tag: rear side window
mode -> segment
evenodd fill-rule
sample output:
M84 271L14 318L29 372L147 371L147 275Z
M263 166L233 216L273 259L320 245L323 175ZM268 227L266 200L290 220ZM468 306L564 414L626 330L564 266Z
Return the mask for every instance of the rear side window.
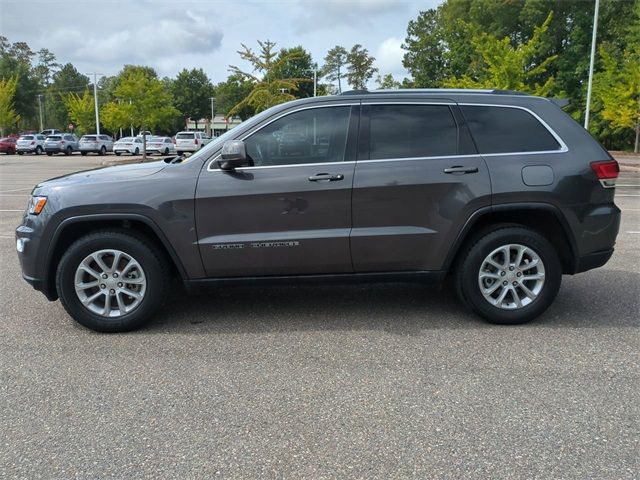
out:
M369 109L370 115L370 159L384 159L441 156L453 155L457 154L457 126L449 107L445 105L371 105Z
M561 146L545 126L537 119L527 111L518 108L483 106L460 106L466 119L470 130L480 154L530 152L559 150Z

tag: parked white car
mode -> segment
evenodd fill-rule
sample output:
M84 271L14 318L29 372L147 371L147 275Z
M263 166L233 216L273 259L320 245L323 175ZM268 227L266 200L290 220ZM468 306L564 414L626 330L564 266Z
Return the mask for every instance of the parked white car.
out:
M20 156L24 153L35 153L37 156L44 152L44 143L47 136L40 134L30 134L28 135L24 135L19 138L16 143L16 151Z
M108 152L113 150L114 141L110 136L101 134L89 134L81 137L80 142L80 151L83 156L89 153L96 153L100 155L104 155Z
M124 153L128 153L132 155L138 155L142 152L143 148L143 143L142 138L136 137L125 137L120 139L113 144L113 152L118 156Z
M175 137L176 141L175 144L177 152L179 155L185 152L195 152L210 142L211 138L203 132L189 131L184 131L182 132L178 132Z
M154 154L152 153L157 153L161 155L167 155L176 154L176 148L171 138L169 137L151 137L153 138L147 139L147 143L146 147L147 153Z

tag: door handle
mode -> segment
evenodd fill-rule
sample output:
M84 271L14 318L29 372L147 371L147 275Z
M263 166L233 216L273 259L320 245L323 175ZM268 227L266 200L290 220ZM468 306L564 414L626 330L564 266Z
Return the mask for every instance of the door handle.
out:
M340 174L335 174L321 173L319 174L313 175L309 177L308 178L309 181L315 181L313 182L324 181L339 181L344 179L344 175Z
M446 168L442 171L447 174L460 174L475 173L479 172L477 167L454 166L453 166L452 167Z

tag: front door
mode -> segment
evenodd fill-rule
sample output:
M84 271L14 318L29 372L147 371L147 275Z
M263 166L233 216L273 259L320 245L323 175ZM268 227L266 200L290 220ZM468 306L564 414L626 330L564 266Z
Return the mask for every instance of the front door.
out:
M252 165L227 172L220 170L214 160L200 175L196 191L196 223L201 255L207 275L213 277L345 273L352 271L349 241L351 225L351 191L355 162L355 139L359 112L356 106L320 106L294 111L272 120L244 139Z

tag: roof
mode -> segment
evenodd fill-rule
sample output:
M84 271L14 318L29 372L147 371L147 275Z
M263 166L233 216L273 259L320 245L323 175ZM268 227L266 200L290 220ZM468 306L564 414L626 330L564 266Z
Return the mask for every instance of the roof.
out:
M512 90L490 89L458 89L436 88L428 88L424 89L420 88L414 89L382 89L370 91L364 90L354 90L342 92L340 95L364 95L387 94L422 94L426 93L445 94L482 94L505 95L529 96L529 94L522 92Z

